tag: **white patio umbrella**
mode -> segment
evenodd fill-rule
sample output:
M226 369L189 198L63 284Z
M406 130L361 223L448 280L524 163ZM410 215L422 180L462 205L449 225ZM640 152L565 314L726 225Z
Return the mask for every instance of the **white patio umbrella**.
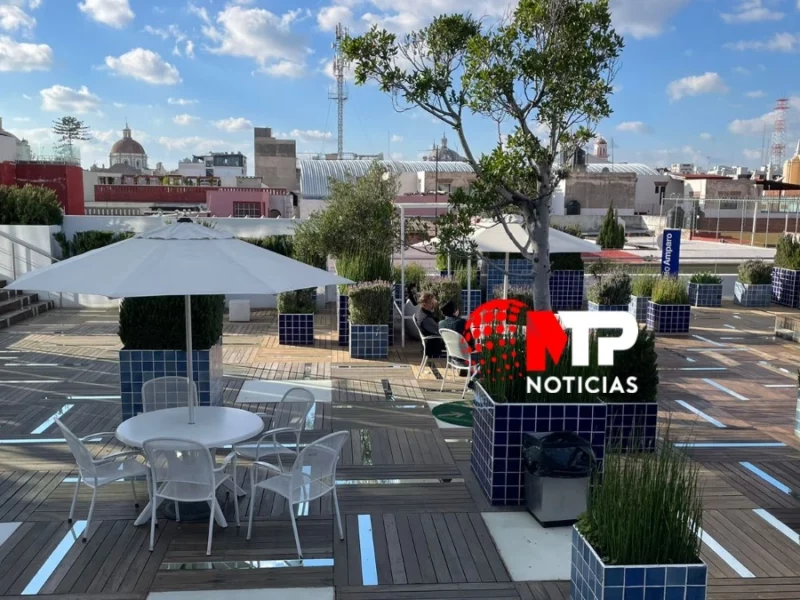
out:
M327 271L310 266L237 239L233 235L193 223L188 219L181 219L176 223L51 265L25 274L9 285L8 289L58 293L63 292L93 294L116 298L156 296L185 296L187 371L191 380L192 367L191 295L251 294L273 294L300 289L352 282ZM190 423L194 423L194 406L190 401L189 410Z

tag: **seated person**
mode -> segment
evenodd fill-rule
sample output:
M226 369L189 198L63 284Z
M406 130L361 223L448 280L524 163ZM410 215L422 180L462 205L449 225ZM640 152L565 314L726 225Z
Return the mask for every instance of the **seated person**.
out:
M439 323L439 329L448 329L464 335L465 328L467 323L466 319L460 316L460 312L456 305L453 301L449 301L442 305L441 310L444 317Z
M415 322L421 331L423 336L439 336L439 327L434 315L434 311L436 307L436 300L433 294L429 292L423 292L419 295L417 311L414 316ZM428 340L424 343L427 356L432 357L439 357L445 350L443 339L438 338Z
M407 284L406 289L406 300L411 302L415 307L417 304L417 293L416 284L412 282L412 283Z

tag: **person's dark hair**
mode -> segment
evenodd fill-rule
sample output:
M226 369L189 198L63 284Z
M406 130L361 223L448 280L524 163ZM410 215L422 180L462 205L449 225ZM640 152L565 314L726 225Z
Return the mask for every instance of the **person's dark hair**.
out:
M452 317L456 316L457 308L453 301L447 301L441 308L442 314L447 317Z
M406 295L407 299L411 301L413 305L417 306L417 296L416 283L411 282L406 285Z

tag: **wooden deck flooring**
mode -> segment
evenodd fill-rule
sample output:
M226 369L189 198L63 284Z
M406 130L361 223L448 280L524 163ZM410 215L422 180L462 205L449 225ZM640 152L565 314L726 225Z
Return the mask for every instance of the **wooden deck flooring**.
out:
M150 592L217 590L284 587L333 587L339 600L452 599L565 600L570 596L568 582L514 582L480 513L501 510L488 504L469 470L470 429L439 429L425 400L452 400L463 381L448 382L440 394L441 381L428 370L417 380L418 344L394 345L386 362L354 361L337 345L332 312L317 316L318 342L313 348L278 347L274 312L257 312L253 323L225 324L225 402L232 405L244 379L333 379L332 403L317 405L313 426L302 435L305 443L338 429L351 432L337 472L345 538L339 540L330 497L304 505L298 524L306 562L298 565L286 502L265 491L237 500L244 520L252 500L255 517L253 540L245 541L246 527L235 527L233 498L220 496L230 527L215 530L212 556L205 557L207 524L159 520L154 553L148 551L149 529L131 524L140 510L134 507L129 483L114 484L101 490L86 544L77 539L88 509L89 489L81 488L75 524L65 522L75 484L74 461L51 419L56 412L77 435L114 430L119 423L116 313L107 311L55 311L0 331L0 597L40 594L60 598L143 600ZM705 544L702 557L709 563L711 600L800 599L800 441L793 432L800 347L772 338L773 314L727 306L720 310L694 309L691 337L658 339L661 374L660 403L678 437L691 433L691 455L702 464L705 508L704 534L725 549L733 563ZM121 449L112 435L91 444L97 455ZM271 405L249 405L250 411L270 413ZM143 506L146 493L143 481L136 485ZM237 476L245 484L244 468Z

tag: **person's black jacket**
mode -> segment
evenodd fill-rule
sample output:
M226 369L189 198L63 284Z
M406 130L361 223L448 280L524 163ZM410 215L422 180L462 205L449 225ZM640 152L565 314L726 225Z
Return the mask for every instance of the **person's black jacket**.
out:
M425 310L420 304L414 316L415 321L424 336L439 336L439 327L433 312ZM439 356L444 350L444 342L440 339L434 339L425 341L425 346L426 354L430 357Z

